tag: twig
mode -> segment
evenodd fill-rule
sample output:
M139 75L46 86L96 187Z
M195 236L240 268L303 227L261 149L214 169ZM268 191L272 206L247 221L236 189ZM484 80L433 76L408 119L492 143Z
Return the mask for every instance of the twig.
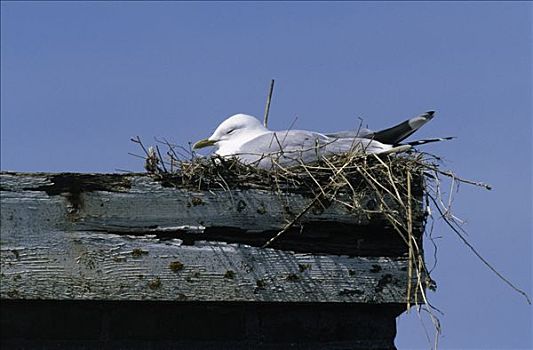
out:
M264 244L261 248L266 248L289 229L306 213L307 213L320 198L322 195L322 193L319 193L292 221L285 225L286 226L273 237Z
M131 138L130 140L135 143L139 144L143 150L145 152L146 156L150 156L149 152L147 150L144 146L139 136L136 136L136 138Z
M414 238L412 232L412 220L411 197L411 174L409 170L407 170L407 224L408 246L408 274L407 297L407 312L410 309L412 280L414 254L413 249L413 242L412 242Z
M262 248L266 248L268 246L279 237L284 233L291 227L319 200L323 193L319 193L299 214L280 231L273 237L262 246ZM334 183L335 179L339 173L343 171L346 166L351 162L347 161L331 178L331 181L324 187L327 188L333 183ZM353 159L353 157L349 159Z
M274 87L274 79L272 79L270 85L269 92L265 108L264 117L264 121L263 123L265 127L268 127L268 122L269 112L271 101L272 96Z
M289 132L291 131L298 118L297 115L293 120L289 127L286 131L285 135L282 141L283 145L284 144Z
M477 186L482 187L488 190L492 190L492 186L488 184L483 183L461 178L455 175L453 172L440 170L437 166L432 166L428 164L420 163L418 163L418 164L427 168L433 171L449 177L453 178L458 181L461 182Z
M159 157L160 162L163 168L163 170L166 174L168 172L166 168L164 159L161 154L158 146L156 144L156 150Z
M445 221L448 225L457 235L470 250L494 273L504 282L514 290L525 297L526 301L531 305L531 301L528 295L523 291L517 287L500 273L471 245L466 238L462 235L458 229L454 227L452 223L446 217L437 203L434 198L430 197L434 203L437 209L441 214Z
M376 159L387 169L387 173L389 177L389 180L391 185L395 191L398 202L404 207L406 206L405 205L402 200L399 192L395 184L390 167L386 165L386 163L382 161L378 155L373 154ZM408 191L410 188L410 183L409 179L410 175L410 172L411 171L407 170L408 182ZM408 194L408 201L410 198L410 194Z
M129 152L128 151L128 155L138 158L143 159L144 159L145 161L146 157L136 154Z

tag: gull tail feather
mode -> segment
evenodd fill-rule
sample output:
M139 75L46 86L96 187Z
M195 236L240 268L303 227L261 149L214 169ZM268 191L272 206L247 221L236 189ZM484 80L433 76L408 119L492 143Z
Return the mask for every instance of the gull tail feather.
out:
M434 111L429 111L416 117L412 118L394 126L374 133L372 138L377 141L387 144L398 144L404 140L419 129L434 117Z
M439 138L423 139L409 142L405 143L405 145L416 146L430 143L437 142L445 141L454 139L457 137L442 137L444 138Z
M397 145L387 150L378 153L381 154L390 154L404 152L410 150L415 146L436 142L451 140L457 138L455 137L446 137L442 138L438 138L426 139L418 140L399 145Z

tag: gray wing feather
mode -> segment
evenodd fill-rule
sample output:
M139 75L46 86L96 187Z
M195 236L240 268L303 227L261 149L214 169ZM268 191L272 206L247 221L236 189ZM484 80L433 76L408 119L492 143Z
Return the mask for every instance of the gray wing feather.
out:
M269 133L261 135L243 144L235 155L245 163L256 165L262 168L271 168L275 162L283 166L297 165L301 162L308 163L319 160L320 158L328 155L348 152L354 150L363 151L367 153L378 153L389 150L392 147L367 138L332 138L320 133L297 130L283 131Z
M332 138L357 138L355 137L364 138L371 138L374 133L375 132L371 130L366 128L362 128L358 130L353 130L341 131L332 133L328 133L324 135Z

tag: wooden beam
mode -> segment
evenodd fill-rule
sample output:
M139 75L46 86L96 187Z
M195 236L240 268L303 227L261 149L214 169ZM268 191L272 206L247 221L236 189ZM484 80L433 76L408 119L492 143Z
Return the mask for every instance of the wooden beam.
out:
M406 302L407 278L407 246L382 218L348 210L337 203L312 210L302 218L301 224L271 248L261 249L261 245L307 204L310 198L298 193L285 193L281 196L262 189L203 191L192 191L184 188L168 187L148 175L86 174L36 174L2 173L0 177L1 201L1 275L0 295L2 299L97 300L149 300L303 302L401 303ZM417 232L421 233L421 210L415 207L414 214ZM372 198L361 196L359 205L363 208L371 203Z

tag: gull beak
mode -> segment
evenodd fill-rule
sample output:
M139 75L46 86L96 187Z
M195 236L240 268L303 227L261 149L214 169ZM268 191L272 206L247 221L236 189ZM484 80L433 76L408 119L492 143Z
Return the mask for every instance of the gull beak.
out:
M213 140L205 139L198 141L193 145L193 149L198 149L212 146L218 141Z

